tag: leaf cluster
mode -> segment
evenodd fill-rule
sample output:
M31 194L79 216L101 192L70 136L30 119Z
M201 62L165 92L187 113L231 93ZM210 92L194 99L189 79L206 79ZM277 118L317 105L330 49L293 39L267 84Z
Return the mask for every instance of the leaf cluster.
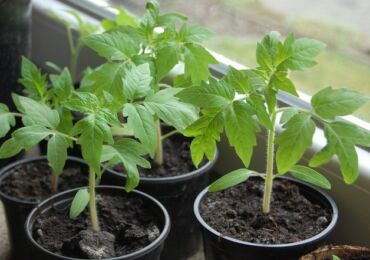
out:
M195 122L185 129L185 135L194 137L191 145L192 161L198 166L205 156L210 160L214 159L217 143L220 139L220 135L225 131L229 144L233 147L247 169L249 165L256 142L256 136L262 126L269 131L274 131L277 124L283 129L274 139L274 145L277 149L274 163L278 167L275 177L288 173L297 178L324 188L330 188L330 183L319 173L314 169L298 164L307 149L311 147L317 121L323 125L327 143L324 148L315 154L309 162L309 167L318 167L328 162L335 154L338 158L345 183L353 183L358 177L358 162L355 145L370 146L370 133L359 127L344 121L339 117L351 114L366 102L369 101L369 97L355 91L347 89L335 89L327 86L312 97L310 110L286 107L279 108L277 101L277 92L282 91L298 97L295 85L288 77L290 71L300 71L316 65L314 58L325 48L325 44L315 40L306 38L296 39L295 34L291 34L282 42L279 33L272 32L267 35L257 44L256 57L259 66L255 68L246 70L237 70L231 67L226 75L222 79L218 80L212 78L198 86L186 88L179 93L178 97L201 108L201 115ZM230 173L214 183L209 190L215 191L224 189L244 181L257 173L244 169L240 169ZM266 174L257 174L264 178ZM281 121L276 122L279 116Z

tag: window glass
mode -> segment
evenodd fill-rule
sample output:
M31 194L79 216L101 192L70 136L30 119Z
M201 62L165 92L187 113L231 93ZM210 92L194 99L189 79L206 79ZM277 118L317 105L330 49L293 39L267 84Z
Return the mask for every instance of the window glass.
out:
M370 6L369 0L236 0L159 0L163 12L171 12L176 11L186 14L191 22L198 23L216 32L216 36L206 43L207 47L223 55L247 66L256 66L254 54L256 43L263 35L272 30L276 30L285 35L294 31L298 37L310 37L318 39L328 44L327 50L317 58L319 64L311 69L301 72L294 72L291 76L296 83L298 89L308 94L312 94L324 87L331 85L335 87L345 87L352 88L363 93L370 95L370 17L368 13ZM117 5L122 4L129 10L137 14L142 15L146 0L110 0L110 4ZM355 114L362 119L370 122L370 103Z

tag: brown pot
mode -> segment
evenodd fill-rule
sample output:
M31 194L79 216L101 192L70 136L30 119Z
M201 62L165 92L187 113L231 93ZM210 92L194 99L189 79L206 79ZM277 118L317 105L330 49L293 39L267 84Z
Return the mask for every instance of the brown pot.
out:
M332 256L334 255L338 257L343 260L352 259L370 259L370 248L352 246L346 245L327 245L329 246L324 246L306 255L302 256L299 260L332 260Z

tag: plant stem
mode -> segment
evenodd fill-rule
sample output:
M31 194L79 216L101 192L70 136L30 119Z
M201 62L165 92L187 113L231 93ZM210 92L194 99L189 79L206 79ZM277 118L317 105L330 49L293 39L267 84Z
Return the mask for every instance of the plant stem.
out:
M81 48L81 44L78 43L76 47L75 47L73 52L71 52L70 60L70 64L69 67L71 75L72 81L73 83L76 79L77 73L77 66L78 58Z
M157 127L157 148L155 156L155 163L158 165L162 165L163 163L163 150L161 134L161 129L160 120L158 119L156 123Z
M51 180L51 189L53 194L57 193L58 189L58 181L59 177L54 173L52 173Z
M89 211L91 220L92 228L95 231L99 231L100 229L99 224L96 207L95 194L95 181L96 179L95 172L91 167L89 170Z
M161 136L161 140L163 140L180 132L178 130L174 130L172 131L171 131Z
M266 172L265 187L264 192L262 209L264 214L268 214L270 211L271 194L274 176L273 172L274 160L274 152L275 132L276 114L274 113L273 112L271 120L272 124L272 129L268 129L268 134L267 155L267 161Z

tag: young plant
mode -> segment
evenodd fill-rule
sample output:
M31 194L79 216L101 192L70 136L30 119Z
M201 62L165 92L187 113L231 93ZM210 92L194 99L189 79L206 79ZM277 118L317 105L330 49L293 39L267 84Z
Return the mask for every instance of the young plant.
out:
M288 173L296 178L323 188L330 188L330 183L325 177L313 169L327 163L334 155L338 157L342 174L345 182L349 184L354 182L359 175L357 154L355 149L356 145L370 146L370 133L357 126L342 120L337 116L344 116L352 113L369 100L368 96L349 89L334 89L328 86L312 96L310 109L303 109L292 107L279 107L277 97L279 90L295 96L299 96L293 83L288 77L288 72L307 69L316 64L314 58L325 48L325 44L316 40L304 38L298 39L291 33L282 43L279 33L271 32L257 45L256 56L259 66L254 69L239 71L230 67L228 74L222 79L218 81L212 78L207 82L203 82L201 86L184 89L177 95L183 100L201 107L202 116L185 130L185 135L194 137L191 146L192 159L195 165L199 165L205 155L210 161L214 158L216 147L216 142L220 140L220 134L225 130L228 141L244 164L246 168L236 170L222 177L210 186L209 191L213 192L223 190L245 181L251 176L258 176L264 179L265 185L262 209L266 215L270 212L271 193L274 179ZM260 130L259 125L265 127L268 133L267 144L267 151L266 172L260 173L248 169L254 147L257 143L256 135ZM298 164L305 151L311 146L317 123L323 126L327 144L309 160L309 167ZM282 128L282 133L276 134L276 128L279 124ZM276 163L277 171L273 170Z
M186 127L197 119L198 110L195 106L180 101L175 95L182 89L161 82L166 77L176 64L183 60L185 67L184 74L176 82L185 83L189 85L198 84L209 77L208 65L217 62L213 57L200 43L213 34L199 26L186 24L186 16L174 13L160 14L159 6L156 1L150 1L146 6L146 14L136 23L120 26L116 24L110 31L104 33L91 35L82 39L85 44L108 61L92 71L81 84L81 90L88 91L95 94L99 99L109 103L127 120L127 126L133 133L147 148L150 155L159 166L163 163L162 140L178 132L182 132ZM162 136L161 130L161 121L175 128L175 130Z
M92 23L87 22L76 12L72 10L67 12L75 18L75 22L73 22L69 19L65 19L65 14L52 12L49 15L50 17L64 25L67 33L68 44L70 53L69 65L68 66L73 82L76 80L78 75L76 75L77 72L78 58L82 49L84 45L81 39L89 35L96 33L101 30L100 25L96 25ZM51 62L47 62L46 64L58 72L62 72L59 66ZM76 32L76 39L74 36L74 32Z
M0 157L3 158L12 156L20 149L27 149L35 145L43 139L48 140L48 150L47 155L50 165L53 170L51 191L57 193L58 177L62 172L66 156L66 149L70 144L70 140L61 138L62 135L67 134L72 125L72 115L64 106L64 104L71 94L73 90L72 80L68 69L63 69L59 75L50 75L51 84L48 84L47 75L42 73L31 61L22 56L21 73L21 77L19 81L24 87L24 92L29 98L13 95L13 99L18 109L19 113L13 113L9 111L5 104L1 104L2 109L0 112L0 123L2 126L1 136L5 136L10 130L10 126L13 126L15 122L15 117L21 117L23 124L27 127L33 125L36 121L40 127L48 127L52 130L58 131L53 136L47 135L34 142L27 140L27 135L30 128L22 128L14 132L14 137L3 144L0 150ZM18 137L21 132L21 139L16 142L14 138ZM9 154L9 149L13 149Z

